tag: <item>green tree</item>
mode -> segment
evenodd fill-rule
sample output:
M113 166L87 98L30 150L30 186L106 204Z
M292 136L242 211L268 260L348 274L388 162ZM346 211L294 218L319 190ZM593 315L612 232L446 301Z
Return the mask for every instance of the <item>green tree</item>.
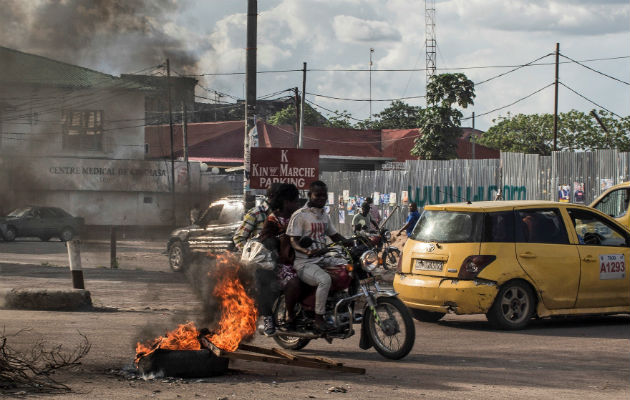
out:
M478 143L486 146L504 151L527 153L533 153L543 155L548 155L551 153L553 144L553 116L549 114L545 114L541 115L535 114L528 115L520 114L513 116L508 112L507 117L501 116L493 120L494 125L485 132L479 140Z
M604 131L591 114L575 110L564 113L559 113L558 121L557 150L592 150L606 148L616 148L622 151L630 151L630 117L618 118L603 110L596 111L609 133ZM480 138L479 143L503 151L530 153L544 155L550 155L553 149L553 114L519 114L512 116L509 112L506 117L499 117L493 120L494 125Z
M463 74L457 73L455 74L442 74L432 76L427 87L427 103L430 104L420 115L418 127L420 128L421 135L416 139L410 154L417 156L421 159L430 159L435 160L456 158L457 140L462 135L461 123L462 113L454 105L465 108L475 103L474 83Z
M399 100L395 100L390 105L381 112L374 115L372 120L367 120L357 123L357 127L360 129L409 129L418 128L420 117L422 113L422 107L416 106L412 106Z
M296 112L295 105L292 104L277 112L269 118L267 122L272 125L296 125ZM305 126L324 126L327 122L325 118L310 106L307 104L305 105L304 120Z
M346 128L350 129L354 127L353 126L350 120L352 118L350 113L346 110L342 111L334 111L333 115L328 117L328 121L325 126L329 127L338 128Z

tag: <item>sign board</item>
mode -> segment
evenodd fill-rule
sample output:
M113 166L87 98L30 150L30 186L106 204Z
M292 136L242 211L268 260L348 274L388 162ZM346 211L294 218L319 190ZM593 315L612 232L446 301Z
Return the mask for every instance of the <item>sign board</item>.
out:
M4 159L5 167L11 170L14 184L29 190L99 191L142 192L171 192L171 163L167 161L121 160L69 158L31 158L18 158ZM182 194L188 190L188 184L186 162L176 162L174 170L175 176L175 191ZM199 163L190 163L191 190L196 192L199 188Z
M261 189L268 188L271 184L276 182L283 183L291 183L297 186L298 189L307 189L310 184L319 179L319 150L315 149L271 148L251 148L251 160L249 173L250 181L250 187L253 189Z

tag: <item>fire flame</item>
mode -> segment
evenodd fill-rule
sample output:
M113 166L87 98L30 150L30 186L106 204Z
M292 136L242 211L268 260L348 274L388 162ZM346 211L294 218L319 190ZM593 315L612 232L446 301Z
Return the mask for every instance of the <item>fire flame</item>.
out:
M222 313L217 333L208 338L214 345L226 351L232 352L236 350L239 344L243 339L252 335L256 331L257 310L253 299L248 296L237 274L239 264L234 262L229 256L220 255L217 259L218 264L228 265L234 263L237 268L216 268L222 274L212 294L221 299L221 307Z
M248 296L242 283L238 276L239 264L233 257L226 255L219 255L216 260L217 262L215 270L216 275L220 275L212 294L221 301L221 317L216 332L204 336L217 347L228 352L234 352L242 340L252 335L256 329L257 311L254 300ZM168 332L165 336L156 338L146 343L136 343L136 366L140 359L159 349L174 350L201 350L201 345L199 341L200 332L192 321L178 326L175 330Z

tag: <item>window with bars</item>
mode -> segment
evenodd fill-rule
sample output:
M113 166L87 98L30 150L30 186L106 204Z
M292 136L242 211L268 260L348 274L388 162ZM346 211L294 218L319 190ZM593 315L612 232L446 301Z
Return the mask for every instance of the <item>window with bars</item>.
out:
M64 110L62 113L63 145L63 149L88 150L102 150L103 124L103 110Z

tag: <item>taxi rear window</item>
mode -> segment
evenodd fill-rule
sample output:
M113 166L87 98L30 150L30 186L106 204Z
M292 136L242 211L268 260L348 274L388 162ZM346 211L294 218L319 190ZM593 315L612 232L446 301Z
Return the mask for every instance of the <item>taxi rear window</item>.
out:
M483 213L476 213L457 211L440 211L426 210L422 214L412 234L413 239L426 242L433 241L445 243L470 242L481 242L483 219Z
M504 211L502 212L492 212L484 214L484 225L482 242L514 242L514 213L511 211Z

